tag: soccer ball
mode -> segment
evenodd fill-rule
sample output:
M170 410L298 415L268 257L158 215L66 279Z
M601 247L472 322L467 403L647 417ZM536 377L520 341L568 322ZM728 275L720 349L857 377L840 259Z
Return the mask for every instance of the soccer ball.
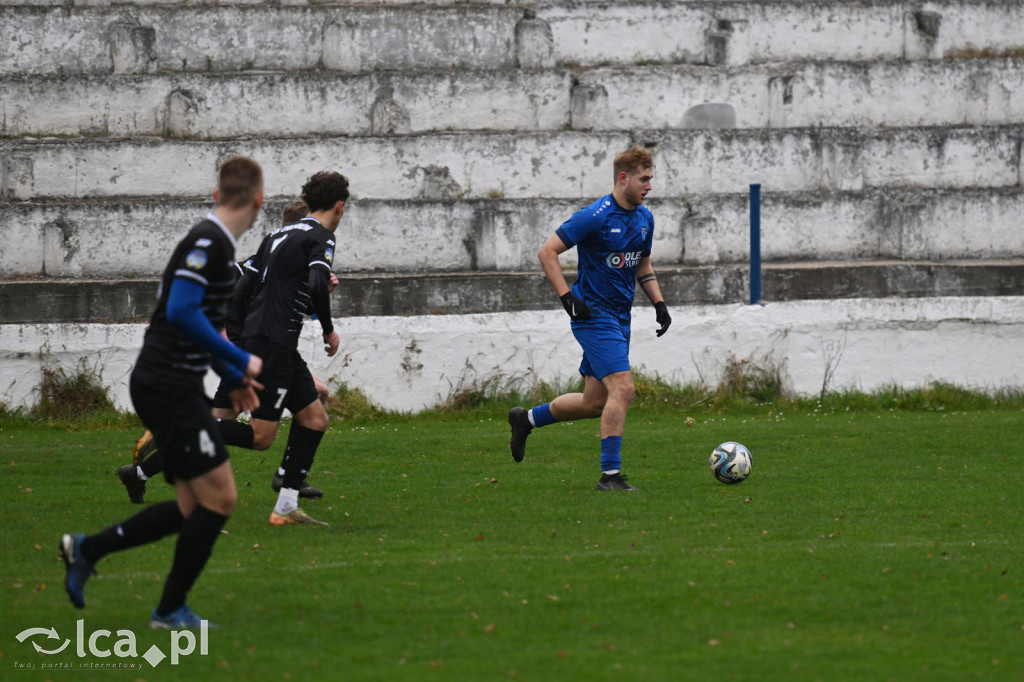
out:
M751 472L752 464L751 454L745 446L739 443L730 441L720 444L712 453L710 459L710 466L716 479L725 484L736 484L745 480Z

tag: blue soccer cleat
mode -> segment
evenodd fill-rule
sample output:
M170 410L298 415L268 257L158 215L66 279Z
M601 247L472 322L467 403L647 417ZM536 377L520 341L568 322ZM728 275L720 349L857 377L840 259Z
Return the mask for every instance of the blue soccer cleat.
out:
M150 628L156 630L161 629L165 630L194 629L200 629L202 625L203 619L193 612L187 604L185 604L166 616L159 616L155 610L151 613ZM207 628L216 628L217 626L207 622Z
M90 576L95 574L95 569L84 557L81 552L81 544L85 538L85 534L64 534L59 545L60 553L66 568L65 588L74 606L80 609L85 607L84 587Z

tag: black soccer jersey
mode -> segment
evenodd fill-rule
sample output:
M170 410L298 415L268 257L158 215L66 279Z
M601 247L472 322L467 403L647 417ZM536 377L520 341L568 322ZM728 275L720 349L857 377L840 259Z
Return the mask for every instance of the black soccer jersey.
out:
M221 329L225 322L227 307L237 275L233 261L236 243L229 231L211 214L192 228L176 247L162 276L158 293L158 303L147 330L135 370L162 382L178 385L201 381L211 363L211 354L200 348L167 319L167 302L172 283L177 278L183 278L203 286L205 290L201 304L202 311L216 329Z
M238 345L242 337L245 319L249 311L251 300L259 274L254 267L255 256L252 256L234 264L238 277L229 303L225 325L225 331L229 340Z
M317 314L326 334L332 330L330 306L325 286L330 274L335 245L334 234L315 219L307 217L298 223L281 227L270 233L261 244L252 265L259 273L256 292L245 320L243 338L262 338L296 349L305 315Z

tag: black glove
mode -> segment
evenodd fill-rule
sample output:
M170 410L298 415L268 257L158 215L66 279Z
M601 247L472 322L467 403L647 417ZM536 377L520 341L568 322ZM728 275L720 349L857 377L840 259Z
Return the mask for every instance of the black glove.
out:
M660 327L655 334L659 337L662 336L668 329L671 324L672 319L668 311L667 306L663 300L655 304L656 320Z
M591 319L591 311L585 302L574 297L570 291L560 297L560 301L568 314L573 321L583 321Z

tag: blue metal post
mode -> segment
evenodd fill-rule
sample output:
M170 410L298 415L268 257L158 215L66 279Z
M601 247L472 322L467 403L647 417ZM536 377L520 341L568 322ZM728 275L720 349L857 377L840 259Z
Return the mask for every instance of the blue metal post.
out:
M750 305L761 304L761 256L760 233L760 184L750 184Z

